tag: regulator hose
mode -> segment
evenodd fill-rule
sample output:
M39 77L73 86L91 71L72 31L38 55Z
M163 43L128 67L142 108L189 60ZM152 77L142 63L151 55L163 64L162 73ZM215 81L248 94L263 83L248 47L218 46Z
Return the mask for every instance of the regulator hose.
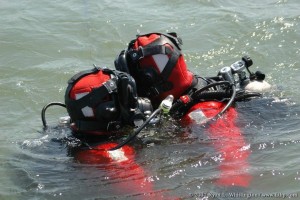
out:
M214 91L204 91L196 96L194 100L196 101L205 100L205 101L210 100L218 100L222 101L226 98L228 99L230 98L232 94L227 91L221 91L215 90L217 91L212 90ZM235 101L245 101L245 100L253 97L257 97L261 96L261 93L251 92L247 92L241 91L243 92L237 92L235 99Z
M149 123L154 117L160 113L161 113L162 109L160 106L159 108L154 111L145 121L142 125L137 128L132 135L128 136L128 138L121 143L114 147L108 150L111 151L118 149L122 147L132 140L141 132L144 127L145 129L145 126L149 124Z
M44 106L41 112L41 117L44 128L48 127L47 126L46 118L45 116L46 110L51 106L55 106L53 105L58 106L60 106L66 108L66 105L60 102L52 102Z
M221 91L215 90L217 91L205 91L197 95L194 100L196 101L205 100L205 101L210 100L223 100L225 98L230 98L232 94L227 91Z
M227 81L219 81L221 82L216 82L208 85L202 88L195 92L192 96L193 99L199 100L200 97L201 99L201 93L202 93L206 90L212 87L214 87L220 85L226 85L231 86L231 90L232 92L231 96L229 100L223 109L217 114L208 121L212 121L216 120L222 116L228 109L233 103L236 97L236 86L233 84L231 84ZM214 92L215 91L211 91L213 95ZM209 94L210 92L206 93ZM222 93L221 91L220 95Z
M120 148L135 138L141 131L145 126L149 124L152 119L157 115L161 113L166 114L168 114L169 113L172 106L173 100L174 100L174 96L172 95L168 95L161 103L157 109L147 118L143 124L136 129L132 135L129 135L127 139L121 143L114 147L110 149L109 150L109 151L118 149Z
M246 92L248 93L238 94L236 96L235 101L245 101L247 99L254 97L259 97L263 95L261 93L253 92Z
M228 109L232 104L234 102L236 95L236 87L233 83L233 85L231 85L232 93L230 100L229 100L224 108L215 116L210 120L215 120L221 117Z
M220 82L215 82L205 86L198 90L193 94L192 93L192 97L191 95L192 99L196 99L198 95L199 95L204 91L210 88L215 87L221 85L225 85L230 86L230 83L227 81L218 81Z

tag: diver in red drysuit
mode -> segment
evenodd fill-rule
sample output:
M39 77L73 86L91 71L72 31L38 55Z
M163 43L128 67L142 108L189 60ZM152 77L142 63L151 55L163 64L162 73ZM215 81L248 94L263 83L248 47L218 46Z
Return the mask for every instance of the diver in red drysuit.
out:
M108 137L116 137L122 135L122 127L126 126L138 126L152 111L152 106L150 100L146 98L137 97L135 81L129 74L115 70L95 67L93 69L80 72L72 77L68 82L69 84L66 90L65 97L65 104L71 120L70 126L75 136L81 139L87 147L74 151L74 157L77 162L96 165L101 168L105 169L107 173L106 177L108 177L112 180L117 180L114 184L116 191L121 195L130 195L135 196L139 199L175 199L170 197L164 192L154 190L152 183L149 179L149 176L139 164L135 162L135 152L132 146L126 145L113 151L109 149L117 146L117 143L101 141L102 143L96 143L101 139L112 140ZM88 144L87 140L94 141Z
M222 68L217 77L205 78L195 75L187 69L181 50L182 40L174 33L165 34L157 33L149 33L138 37L130 43L127 50L122 51L115 61L116 71L96 68L91 71L80 73L71 78L66 93L66 106L72 121L71 127L79 137L91 135L112 135L120 130L124 125L139 126L153 110L159 107L159 103L169 95L174 95L175 101L170 113L175 119L180 119L183 125L189 125L195 123L200 125L208 122L208 133L210 137L219 139L214 144L215 149L223 156L219 166L220 175L215 184L219 185L248 187L252 176L247 172L249 164L248 159L250 152L247 143L235 121L238 115L232 104L235 100L243 100L257 95L257 93L245 93L246 89L242 85L246 85L250 82L242 71L250 66L246 57L243 61L229 67ZM115 189L127 193L143 193L151 196L155 199L168 199L164 194L153 190L152 183L146 180L147 175L139 164L134 162L134 149L127 145L113 151L109 151L118 144L112 143L105 143L98 145L91 145L91 148L77 152L75 159L82 163L99 164L104 164L110 176L126 180L127 181L116 183L119 187ZM264 75L260 73L250 74L252 80L263 81ZM195 120L195 116L200 114L205 117L204 121ZM238 82L233 75L239 76Z
M136 81L138 96L146 97L150 99L155 109L167 95L174 94L175 102L170 112L172 117L179 120L184 125L198 124L200 125L207 122L198 122L193 119L200 115L210 122L208 125L208 133L210 137L218 139L214 144L215 149L222 155L222 160L219 165L220 175L216 183L220 185L227 186L235 185L236 186L246 187L250 184L251 177L247 170L249 165L248 160L250 152L247 143L244 138L240 129L235 122L238 117L238 113L232 105L234 101L247 99L260 95L251 86L260 91L269 87L264 81L264 74L258 71L254 74L250 72L248 68L252 65L252 60L248 57L243 57L243 59L233 64L229 67L222 68L217 76L208 78L201 77L192 73L188 70L181 51L182 41L175 33L164 34L160 33L147 33L149 34L140 35L129 43L127 50L122 51L115 61L116 69L126 72L132 75ZM250 73L250 79L246 76L245 69Z

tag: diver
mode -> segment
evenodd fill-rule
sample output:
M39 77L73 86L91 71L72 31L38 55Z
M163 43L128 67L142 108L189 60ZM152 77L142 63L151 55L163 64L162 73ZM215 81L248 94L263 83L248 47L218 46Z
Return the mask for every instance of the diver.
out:
M137 92L138 96L146 97L150 99L154 109L158 107L160 102L169 95L173 95L175 100L170 112L171 116L176 119L181 119L189 110L192 106L198 103L209 101L227 102L226 106L220 112L216 117L220 116L236 101L243 101L250 98L260 96L262 92L269 90L271 86L264 80L266 75L259 71L252 73L248 68L254 63L249 56L245 56L240 60L228 66L223 67L216 76L208 77L203 77L195 74L188 70L182 52L182 39L175 33L147 33L149 34L138 35L136 39L132 40L129 44L127 49L122 51L115 60L115 69L125 72L133 76L137 85ZM250 74L248 78L246 71Z
M214 148L221 154L223 161L219 164L220 175L216 182L222 186L230 186L247 187L251 181L251 177L247 170L249 165L248 160L250 152L247 144L240 129L236 124L238 113L234 107L234 103L240 101L246 101L261 96L263 92L269 91L271 87L265 80L265 74L259 71L252 73L248 68L253 64L252 60L249 56L245 56L240 60L228 66L223 67L216 76L208 77L204 77L196 75L189 71L184 60L182 49L182 39L175 33L147 33L149 34L139 35L133 40L129 44L127 49L122 51L116 59L115 64L116 69L131 74L136 81L138 96L146 97L150 99L155 110L158 107L160 102L169 95L173 95L175 100L169 112L170 116L180 122L182 126L201 125L206 125L208 136L214 138L221 138L220 142L215 142ZM222 142L222 140L228 140L231 142ZM241 171L241 173L234 173Z
M135 149L130 145L125 145L132 140L133 135L137 135L146 125L160 113L166 112L171 109L173 97L169 96L166 100L162 102L161 107L153 111L151 102L148 98L137 96L137 92L135 80L128 73L94 66L93 69L83 71L76 74L68 81L68 86L65 93L65 104L61 103L51 103L45 106L42 110L42 119L44 127L47 128L47 122L45 116L46 110L51 106L56 105L66 107L69 117L65 118L63 123L70 127L73 135L81 140L81 146L68 150L77 162L87 164L95 164L100 168L105 170L106 176L115 179L121 179L121 181L114 184L115 189L126 194L131 193L143 193L151 199L168 199L169 195L164 192L155 191L152 182L146 180L148 176L142 166L135 162ZM126 134L125 127L137 127L132 135L119 144L114 141Z

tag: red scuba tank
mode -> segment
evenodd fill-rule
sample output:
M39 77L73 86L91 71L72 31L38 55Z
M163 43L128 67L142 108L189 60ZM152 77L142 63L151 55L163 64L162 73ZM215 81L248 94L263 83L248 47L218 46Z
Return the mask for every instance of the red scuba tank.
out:
M248 172L249 165L248 162L248 158L250 154L249 146L246 142L239 128L236 124L236 120L238 116L238 114L234 107L230 107L224 114L222 117L211 123L209 123L208 132L210 137L217 140L213 143L215 150L219 152L222 156L221 160L219 167L220 171L220 175L216 183L219 185L228 186L234 186L247 187L251 180L251 176ZM185 125L198 124L200 125L204 123L210 118L214 117L223 109L226 104L221 102L213 101L207 101L198 103L191 107L185 116L183 117L182 122Z

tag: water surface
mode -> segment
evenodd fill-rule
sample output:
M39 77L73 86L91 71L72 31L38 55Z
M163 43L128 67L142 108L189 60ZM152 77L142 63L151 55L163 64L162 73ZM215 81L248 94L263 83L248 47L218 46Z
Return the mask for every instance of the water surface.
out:
M229 199L223 195L231 192L252 195L279 193L289 195L295 199L300 199L299 138L299 83L300 3L295 0L273 0L244 2L199 0L187 1L154 1L148 2L134 1L95 1L91 0L75 1L5 1L1 2L0 37L0 72L1 108L0 121L1 131L0 150L0 199L140 199L158 196L187 199ZM125 184L146 179L153 187L154 195L134 190L124 191L115 189L125 180L119 177L112 179L113 175L103 164L90 164L79 162L76 156L81 142L72 137L69 129L55 126L59 117L67 113L61 108L51 110L48 117L54 128L43 131L40 115L41 108L47 103L53 101L63 101L67 81L74 73L91 67L95 64L112 68L116 56L136 34L156 31L166 32L175 31L182 37L184 54L190 70L202 76L211 76L216 74L220 68L240 59L245 54L250 55L254 61L253 71L259 69L267 74L267 81L275 86L273 91L262 99L248 102L242 102L236 105L239 116L237 123L245 143L244 150L248 152L246 172L236 171L234 175L247 173L251 178L243 178L248 181L248 186L238 187L233 184L224 186L217 183L221 176L220 171L222 156L215 147L216 143L226 145L232 141L225 138L212 138L202 126L181 127L176 123L165 121L165 125L149 128L135 144L135 163L142 168L145 176L133 176L126 179ZM209 192L219 197L206 197ZM257 195L255 199L265 199Z

